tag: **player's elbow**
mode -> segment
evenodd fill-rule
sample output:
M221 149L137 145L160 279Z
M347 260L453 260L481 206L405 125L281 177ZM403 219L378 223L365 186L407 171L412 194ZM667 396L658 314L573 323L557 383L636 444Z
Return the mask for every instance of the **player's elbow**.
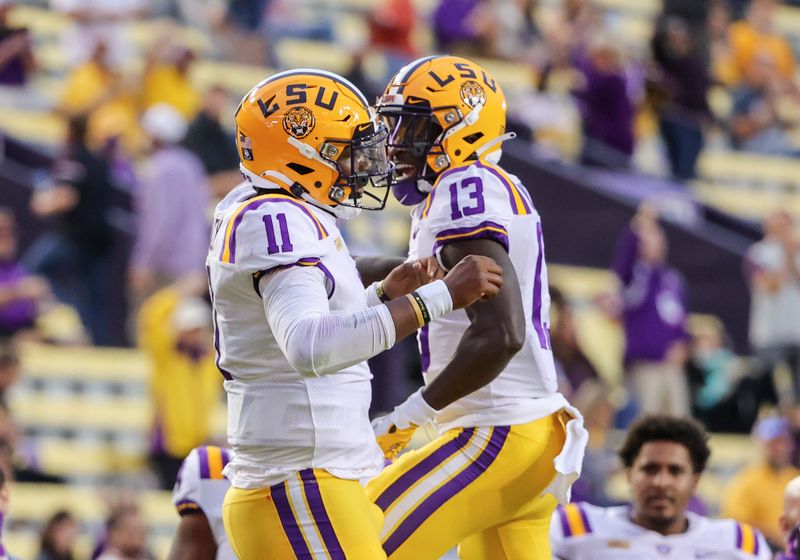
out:
M496 348L501 352L507 356L509 360L515 356L522 348L525 344L525 329L510 324L508 325L501 325L495 332L494 343Z
M321 373L315 368L314 357L310 347L300 344L289 346L285 352L285 356L291 367L303 377L317 377Z

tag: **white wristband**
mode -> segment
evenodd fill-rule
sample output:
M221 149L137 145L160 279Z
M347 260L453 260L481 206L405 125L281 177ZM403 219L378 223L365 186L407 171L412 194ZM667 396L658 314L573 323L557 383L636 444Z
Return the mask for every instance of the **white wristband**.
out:
M382 304L377 292L377 289L379 282L374 282L365 289L366 292L367 304L368 307L371 307Z
M437 413L424 399L422 395L423 387L414 393L394 409L393 413L395 425L400 429L405 429L412 425L419 426L423 425L435 417Z
M441 317L452 311L453 307L453 302L448 288L444 281L440 279L421 287L416 290L417 295L423 300L427 308L431 321Z

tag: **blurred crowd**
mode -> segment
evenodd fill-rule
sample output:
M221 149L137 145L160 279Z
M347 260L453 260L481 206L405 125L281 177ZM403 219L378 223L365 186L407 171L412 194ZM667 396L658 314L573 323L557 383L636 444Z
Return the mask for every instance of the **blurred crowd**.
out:
M327 41L344 47L350 61L347 77L371 97L378 96L389 77L406 63L427 52L447 52L512 64L525 87L509 87L509 120L515 130L524 131L539 153L613 170L654 170L679 181L695 179L699 153L709 144L756 153L794 156L799 148L795 52L790 39L777 30L777 0L666 0L644 44L626 44L619 15L590 0L431 0L427 12L410 0L385 0L361 5L356 12L365 32L358 39L339 23L344 7L310 0L56 0L38 3L69 18L61 46L69 63L54 97L33 86L38 74L36 43L28 30L15 24L13 11L24 2L0 0L0 106L50 111L65 123L62 142L45 148L25 209L0 206L0 470L9 480L58 482L58 478L39 471L9 410L5 394L20 377L19 343L28 339L74 344L141 346L151 363L154 412L150 460L160 488L171 488L184 455L212 437L208 411L222 396L215 362L204 266L213 203L239 182L238 161L230 126L240 90L215 77L198 87L196 65L204 59L279 68L285 59L284 45L293 40ZM575 489L576 499L603 506L615 503L605 482L622 468L615 452L614 428L624 430L639 414L656 413L696 417L712 432L752 433L759 459L731 479L722 500L722 513L757 526L778 549L784 539L778 524L785 485L800 472L800 240L793 217L783 210L771 214L763 223L764 237L748 251L741 267L751 289L750 356L736 355L720 319L692 315L692 289L670 263L667 237L658 204L646 203L621 230L610 268L618 287L589 303L621 326L625 342L619 379L607 379L592 362L582 345L573 300L554 288L551 335L563 391L586 416L590 442L584 474ZM132 503L113 506L97 558L149 558L141 514ZM144 49L130 40L130 26L156 17L203 31L212 40L203 50L182 41L169 25ZM42 533L42 559L67 559L78 528L69 512L57 512ZM41 329L42 319L67 305L79 317L69 334L52 335ZM414 357L402 357L403 370L391 380L402 391L417 382ZM398 391L376 386L380 409L395 405ZM652 143L658 147L655 165L643 159ZM35 240L21 244L22 232L37 232ZM14 138L3 138L5 151L16 145ZM395 245L374 248L393 253ZM402 356L416 352L406 344Z

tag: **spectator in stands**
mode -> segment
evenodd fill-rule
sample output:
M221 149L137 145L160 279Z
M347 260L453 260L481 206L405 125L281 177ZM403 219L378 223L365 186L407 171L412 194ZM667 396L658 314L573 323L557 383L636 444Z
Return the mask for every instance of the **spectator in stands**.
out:
M752 59L744 80L733 92L733 104L729 125L732 144L737 149L765 154L786 155L795 155L797 151L786 134L785 125L779 111L779 105L782 98L790 94L791 84L779 76L774 54L764 51L756 54Z
M177 45L164 45L163 41L155 45L149 54L142 81L142 105L147 108L160 104L166 104L171 106L179 112L186 121L190 121L194 118L201 106L201 96L192 83L189 75L192 65L196 59L196 55L191 49Z
M494 0L493 9L497 22L496 31L491 50L492 55L504 59L533 63L540 63L542 56L542 43L543 37L535 18L535 12L540 0Z
M111 202L111 179L107 161L87 147L87 119L80 117L70 119L66 150L63 158L57 162L54 173L57 183L53 187L36 191L31 200L31 208L39 218L53 218L56 224L53 230L42 235L26 253L24 261L29 270L45 276L50 282L58 299L75 307L95 344L103 345L108 343L109 332L106 313L108 290L109 261L113 242L113 231L108 219Z
M209 180L212 192L216 198L221 198L241 180L238 164L239 160L236 150L235 139L222 125L223 116L229 116L229 95L227 90L219 85L213 85L205 94L202 107L189 126L182 144L196 155L202 163Z
M783 505L783 509L779 521L780 529L783 537L781 549L784 553L777 555L776 560L798 560L796 553L800 551L796 545L800 544L796 541L798 524L800 524L800 478L794 478L787 484L784 492Z
M4 94L7 87L20 92L27 83L29 77L35 66L31 38L28 29L15 26L9 21L9 15L17 0L0 0L0 86Z
M73 24L64 35L64 47L70 61L82 62L88 59L99 40L108 45L111 62L117 68L132 54L132 47L127 38L126 25L146 13L150 2L146 0L50 0L51 8L65 14L71 19Z
M559 507L552 517L550 532L554 557L565 560L593 560L597 558L661 558L746 558L768 560L771 554L762 536L751 528L728 519L713 520L689 511L689 504L696 491L710 455L706 432L695 420L665 416L649 416L640 419L631 427L619 452L626 473L632 504L604 509L583 502Z
M367 18L370 36L369 41L370 49L378 50L386 57L387 69L386 76L393 76L405 64L418 57L417 52L413 44L413 34L417 19L416 8L411 0L383 0L375 5L368 13ZM388 80L384 78L379 82L383 83Z
M137 199L138 228L131 261L130 286L134 302L139 302L158 289L172 283L185 274L204 269L205 257L208 249L209 227L207 216L210 194L206 176L202 164L194 154L178 144L185 136L187 125L182 116L169 105L159 104L147 110L142 119L142 126L152 142L149 164L138 188Z
M749 427L740 416L738 397L735 391L738 381L744 372L743 366L725 343L725 328L716 318L703 321L694 321L690 329L692 336L689 361L687 367L692 388L693 415L704 423L708 430L718 432L736 432L747 431Z
M465 56L471 55L476 56L489 54L492 39L495 35L497 30L497 23L488 0L440 0L433 14L433 31L438 51Z
M660 20L651 44L653 56L657 71L654 81L661 97L657 105L661 136L666 146L672 174L678 180L687 180L695 177L695 165L703 144L703 125L710 119L710 111L706 100L709 86L708 66L701 53L692 42L689 28L685 21L674 17Z
M572 401L583 414L586 429L589 433L589 440L585 453L581 475L572 487L572 500L576 502L584 501L597 506L606 507L615 504L606 491L608 481L621 467L616 453L610 444L609 437L613 425L615 409L611 401L611 391L601 380L586 380L572 397Z
M757 58L765 55L774 62L777 77L784 81L793 79L795 67L795 61L791 46L787 39L778 34L775 28L777 2L773 0L753 0L747 10L746 19L732 24L729 31L730 41L736 72L732 77L735 81L731 85L746 77Z
M755 351L759 366L759 374L770 379L776 366L784 362L791 370L795 403L800 404L800 323L797 319L800 315L800 241L797 236L793 219L785 210L778 210L769 215L764 221L764 237L747 251L745 268L749 275L751 290L750 330L749 335L751 345Z
M78 534L79 527L71 513L65 510L59 510L51 516L45 524L40 537L40 551L35 560L74 560L75 556L73 550Z
M117 71L110 59L107 43L97 40L90 58L73 69L68 75L57 106L59 111L68 117L83 117L88 119L87 141L100 143L111 136L123 138L127 151L133 153L140 149L142 141L138 121L138 103L133 86L129 82L131 77Z
M11 337L20 331L32 327L37 316L37 306L48 298L50 293L48 284L44 279L30 274L19 262L17 258L18 242L16 228L16 221L12 212L4 208L0 208L0 339Z
M628 85L619 44L606 34L597 34L592 37L587 47L585 56L579 58L578 65L582 78L573 92L578 99L583 119L584 141L581 159L584 164L603 167L624 169L629 166L634 147L633 125L634 109L633 103L629 95Z
M97 560L151 560L152 556L147 549L147 530L137 507L125 506L112 512L106 523L106 540L102 552Z
M140 312L140 343L149 358L152 370L151 385L154 402L155 416L152 461L162 488L169 489L174 485L182 460L193 448L207 442L210 436L212 413L221 395L222 378L217 368L212 343L210 307L200 296L208 291L205 275L197 274L186 277L176 284L161 290L145 301Z
M681 275L667 263L668 246L665 234L658 222L658 212L650 203L644 203L618 241L612 267L621 285L621 314L626 340L624 360L635 399L643 413L668 413L675 416L684 416L690 413L688 384L684 367L688 353L686 324L687 316L686 290Z
M738 473L730 480L723 493L721 504L721 515L748 523L763 532L768 541L774 546L781 547L783 540L779 523L784 491L790 480L800 475L800 471L791 464L793 442L789 422L782 417L767 417L758 422L754 430L754 435L760 448L761 457Z
M557 368L569 382L569 394L579 391L583 383L589 380L599 380L599 375L591 362L582 350L578 336L573 309L568 300L560 290L551 286L551 314L553 318L550 331L553 352Z
M709 50L710 73L714 82L724 84L734 84L738 78L738 73L733 56L729 30L732 17L728 0L712 0L709 5L709 12L707 22Z

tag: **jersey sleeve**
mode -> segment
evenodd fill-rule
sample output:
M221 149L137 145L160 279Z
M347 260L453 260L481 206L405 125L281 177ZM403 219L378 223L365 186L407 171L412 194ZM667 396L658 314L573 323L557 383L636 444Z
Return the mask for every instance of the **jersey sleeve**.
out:
M733 529L731 538L736 549L739 555L742 559L751 559L768 560L772 557L770 548L763 534L748 523L738 522L731 520L729 522Z
M305 204L285 197L267 196L255 198L232 213L218 235L223 236L218 248L218 257L221 262L235 265L239 270L253 273L264 272L278 268L299 265L314 265L326 251L329 235L327 229Z
M193 449L184 460L180 468L176 482L172 494L172 501L179 515L182 516L202 512L201 501L199 449Z
M422 212L422 219L427 221L435 238L434 253L438 252L447 243L464 240L483 238L491 239L499 243L507 250L509 246L508 229L514 215L529 214L534 212L528 194L521 185L498 168L477 163L468 167L446 172L439 178Z

